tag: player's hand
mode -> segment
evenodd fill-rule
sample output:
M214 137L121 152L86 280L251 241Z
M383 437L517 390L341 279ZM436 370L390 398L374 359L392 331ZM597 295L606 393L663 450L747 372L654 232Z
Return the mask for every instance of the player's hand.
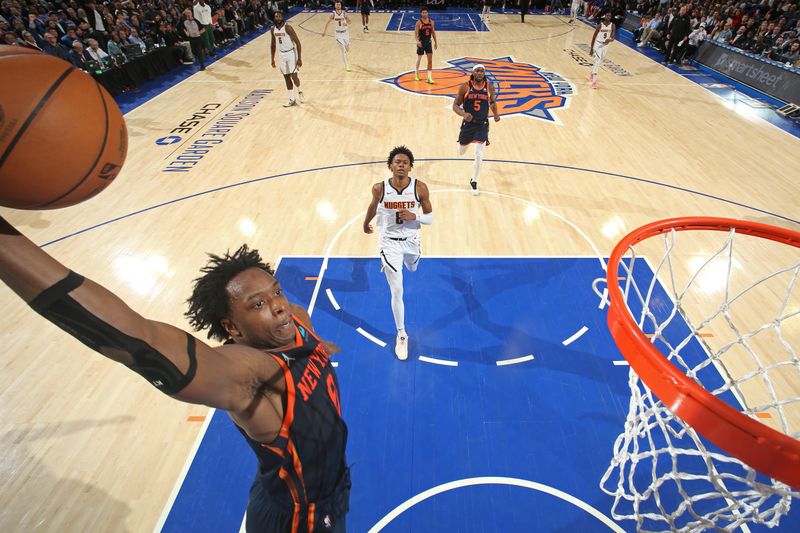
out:
M473 118L473 116L469 113L468 112L463 115L463 119L468 122L472 122Z
M298 68L302 67L302 61L299 57L297 61L297 66Z
M417 46L418 48L422 48L422 44L420 40L416 41Z
M364 223L363 227L363 231L367 234L371 234L373 233L373 229L371 225L368 223Z
M590 49L590 56L593 56L594 54L594 50L592 49Z
M438 49L438 45L435 41L434 43L434 50L437 50Z
M416 215L405 209L401 209L399 210L398 211L398 216L401 220L405 221L409 221L416 220Z
M500 120L500 116L499 115L495 115L494 117L494 121L497 122L501 121Z
M272 60L271 64L272 68L276 68L276 64L274 60Z

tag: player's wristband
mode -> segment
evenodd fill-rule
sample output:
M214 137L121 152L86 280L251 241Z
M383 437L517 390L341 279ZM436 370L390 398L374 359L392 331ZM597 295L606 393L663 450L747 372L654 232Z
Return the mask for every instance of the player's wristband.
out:
M426 213L428 214L422 213L417 215L417 220L422 224L430 225L433 221L433 214L432 212L430 213Z

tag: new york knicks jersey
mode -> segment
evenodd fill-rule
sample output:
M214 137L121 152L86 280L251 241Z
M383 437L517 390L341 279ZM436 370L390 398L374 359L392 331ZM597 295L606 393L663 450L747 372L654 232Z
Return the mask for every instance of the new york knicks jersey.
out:
M418 216L421 212L419 198L417 192L417 180L411 177L405 189L399 191L393 187L391 178L382 182L383 193L377 209L377 226L381 237L395 238L406 238L418 236L420 227L420 220L404 221L399 218L399 210L405 209Z
M467 92L466 92L463 105L464 111L471 114L474 122L482 123L488 120L489 102L488 81L484 79L484 86L480 89L476 88L473 80L469 80Z
M295 47L293 41L286 31L286 24L283 24L280 29L275 26L272 29L273 34L277 42L277 46L280 53L288 53L294 51Z
M348 28L345 11L337 12L334 10L333 14L333 18L335 25L335 31L338 33L347 32Z
M610 39L612 30L613 23L609 23L601 22L599 31L598 35L596 39L595 46L605 46L609 43L606 42Z
M433 28L433 24L430 18L427 22L426 22L421 19L420 20L419 37L421 42L429 42L431 39Z
M278 436L271 443L261 443L250 438L243 429L237 427L258 457L259 465L257 480L270 496L271 500L287 510L298 523L307 525L292 531L313 531L314 510L335 493L346 473L345 449L347 437L347 426L342 418L338 389L338 381L322 342L316 335L292 315L295 328L295 343L289 349L268 351L265 357L274 357L281 366L286 384L283 425Z

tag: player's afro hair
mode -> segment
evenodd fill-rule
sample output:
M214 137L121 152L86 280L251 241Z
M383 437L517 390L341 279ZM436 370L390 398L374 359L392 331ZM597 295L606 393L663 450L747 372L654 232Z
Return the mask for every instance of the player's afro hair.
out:
M413 152L408 148L404 145L400 145L395 147L390 151L387 162L387 166L391 167L393 160L396 155L401 154L405 155L410 159L410 165L413 169L414 159Z

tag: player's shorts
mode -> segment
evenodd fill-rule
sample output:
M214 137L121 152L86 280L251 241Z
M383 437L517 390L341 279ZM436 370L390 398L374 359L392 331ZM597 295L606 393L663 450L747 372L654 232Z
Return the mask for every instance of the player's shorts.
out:
M387 274L396 273L401 273L403 263L411 271L415 271L419 261L421 253L419 234L406 238L394 239L383 235L380 240L380 253L382 268Z
M272 498L263 486L263 481L257 477L250 490L250 495L247 508L245 529L247 533L280 532L291 531L294 517L294 511L291 507L287 509ZM346 515L349 509L349 499L351 483L348 468L338 483L332 495L325 499L315 502L314 523L306 527L302 522L307 522L309 514L301 512L301 525L303 531L324 531L328 533L346 533Z
M349 31L340 31L342 32L337 31L335 34L335 38L338 44L344 47L344 48L349 49L350 35Z
M599 61L603 61L605 58L607 52L608 46L606 45L596 45L594 48L594 55L595 59Z
M360 10L361 14L364 15L369 15L370 13L370 8L369 3L365 2L366 3L362 3Z
M480 122L471 122L463 121L459 135L458 142L462 147L474 142L486 143L488 139L489 125L488 119Z
M297 72L297 56L296 49L286 52L279 52L278 59L278 66L282 74L285 75L293 74Z
M422 47L417 47L417 55L432 54L432 41L428 40L429 41L421 41L422 45Z

